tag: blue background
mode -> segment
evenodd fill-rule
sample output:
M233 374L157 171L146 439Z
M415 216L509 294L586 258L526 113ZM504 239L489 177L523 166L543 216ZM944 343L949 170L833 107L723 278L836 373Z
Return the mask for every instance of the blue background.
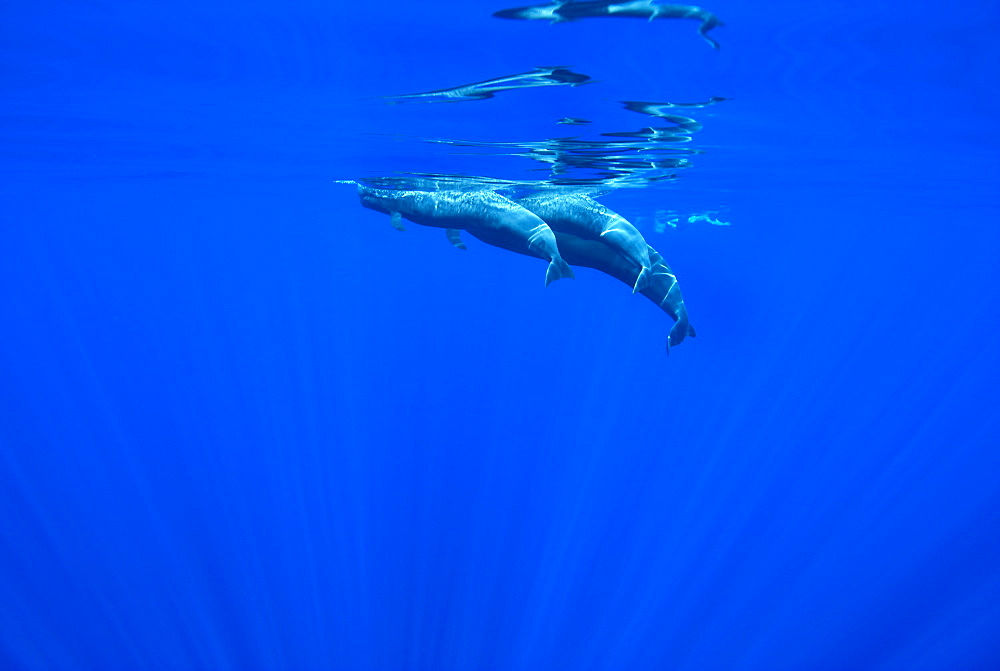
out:
M995 2L717 2L719 52L708 48L691 21L594 20L564 25L494 19L495 2L120 2L0 2L0 219L0 669L690 670L1000 669L1000 518L997 317L1000 306L997 87L999 10ZM703 123L693 167L667 186L613 192L604 203L640 223L659 209L722 210L728 228L694 224L645 234L678 274L698 336L665 356L666 316L622 285L591 270L543 289L544 263L478 244L458 253L433 229L394 230L340 181L404 170L543 177L526 159L468 156L394 136L519 141L572 135L557 119L581 116L616 132L649 125L615 100L697 101L715 95L733 99L690 114ZM432 90L558 64L593 76L595 85L507 92L491 100L447 105L387 105L373 97Z

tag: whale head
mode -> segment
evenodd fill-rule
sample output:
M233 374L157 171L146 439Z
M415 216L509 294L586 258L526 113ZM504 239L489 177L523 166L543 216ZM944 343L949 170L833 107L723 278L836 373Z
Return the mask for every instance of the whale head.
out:
M387 190L370 187L358 184L358 194L362 206L371 209L384 213L390 214L391 210L388 206L390 199L391 191Z

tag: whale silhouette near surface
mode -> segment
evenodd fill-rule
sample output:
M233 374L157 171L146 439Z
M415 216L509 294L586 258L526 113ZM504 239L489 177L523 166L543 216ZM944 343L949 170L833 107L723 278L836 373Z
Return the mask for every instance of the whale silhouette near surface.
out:
M376 188L358 184L358 193L363 206L390 215L393 226L402 231L402 218L421 225L456 230L465 230L481 240L497 247L550 261L545 278L545 286L557 279L574 277L573 271L560 254L555 236L551 228L539 217L502 195L490 190L460 191L413 191Z
M616 2L604 0L559 0L548 4L511 8L494 12L493 16L500 18L528 20L547 20L553 23L569 22L587 18L644 18L648 20L675 18L689 18L701 21L698 33L715 49L719 49L719 43L706 34L713 28L723 24L716 15L697 6L670 4L660 4L653 0L629 0Z

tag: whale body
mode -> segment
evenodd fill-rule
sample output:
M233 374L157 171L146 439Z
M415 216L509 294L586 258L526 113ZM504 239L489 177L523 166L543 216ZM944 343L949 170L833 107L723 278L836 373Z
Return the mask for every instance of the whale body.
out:
M639 292L655 303L675 321L667 340L667 349L676 346L688 336L695 336L695 332L689 321L688 315L676 277L659 253L650 246L646 246L653 268L650 284ZM557 240L564 259L572 265L590 267L605 273L629 285L634 285L640 270L602 243L584 239L567 233L556 233Z
M647 252L653 267L649 285L640 292L676 321L667 338L667 351L681 343L687 337L696 335L694 328L690 325L688 314L676 277L659 253L647 244ZM562 258L572 265L593 268L611 276L630 286L634 285L641 270L602 242L579 237L570 233L555 232ZM466 249L459 230L447 230L448 240L459 249Z
M631 265L639 269L633 283L633 292L641 291L649 285L653 271L645 239L635 227L623 217L584 194L575 193L559 194L540 193L515 200L518 204L537 215L557 233L566 233L587 240L598 241L621 256Z
M553 231L543 220L504 196L490 190L464 191L412 191L376 188L359 185L358 191L362 206L389 214L394 227L402 230L402 218L421 225L449 229L465 230L476 237L492 245L549 261L545 279L546 286L556 279L574 277L573 271L561 256Z

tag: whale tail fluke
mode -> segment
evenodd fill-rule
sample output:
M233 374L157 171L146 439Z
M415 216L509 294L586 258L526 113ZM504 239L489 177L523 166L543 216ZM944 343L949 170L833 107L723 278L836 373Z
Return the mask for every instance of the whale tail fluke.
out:
M571 268L562 258L557 256L551 260L547 269L545 280L546 287L552 282L559 279L566 278L574 279L575 276Z
M688 336L695 336L695 333L688 320L686 310L681 309L678 313L676 322L669 332L667 347L668 355L670 349L678 345Z
M642 291L650 286L654 273L650 267L642 267L633 287L633 293L641 292Z

